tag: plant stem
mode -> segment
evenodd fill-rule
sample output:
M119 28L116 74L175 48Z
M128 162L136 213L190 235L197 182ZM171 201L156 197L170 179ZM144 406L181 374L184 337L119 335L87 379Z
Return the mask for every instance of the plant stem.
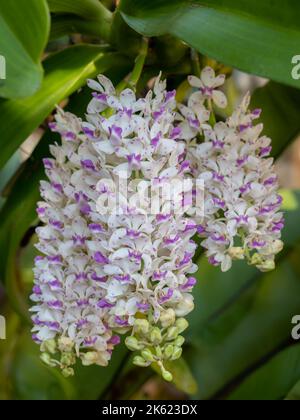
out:
M201 68L199 56L198 52L194 49L192 49L191 52L192 65L193 69L194 75L200 78L201 76Z
M149 42L147 38L144 38L142 44L141 48L140 53L136 59L134 68L130 76L128 81L128 85L134 90L136 90L136 87L139 81L143 71L148 52L148 48Z
M210 99L208 99L208 109L210 110L211 114L210 113L210 118L209 122L212 127L214 127L216 123L216 118L213 107L212 100Z

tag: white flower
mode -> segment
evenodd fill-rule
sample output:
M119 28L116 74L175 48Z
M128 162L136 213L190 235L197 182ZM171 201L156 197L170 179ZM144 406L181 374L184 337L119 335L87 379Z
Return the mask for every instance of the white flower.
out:
M228 102L226 97L223 92L217 89L223 85L225 81L225 75L220 75L216 77L215 72L212 68L207 67L202 70L201 75L201 79L194 76L189 76L188 80L191 86L199 89L199 91L193 94L190 100L195 103L203 103L205 99L210 99L220 108L226 108Z

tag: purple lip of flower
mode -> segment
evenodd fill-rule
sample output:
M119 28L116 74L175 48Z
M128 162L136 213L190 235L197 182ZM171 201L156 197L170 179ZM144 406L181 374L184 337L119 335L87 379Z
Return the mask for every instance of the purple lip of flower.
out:
M63 187L62 184L56 183L54 183L50 184L52 185L53 189L57 192L62 194L64 190L63 191Z
M185 284L180 286L180 289L184 291L185 290L193 288L196 284L197 283L197 279L193 277L189 277L191 278L188 278L188 280Z
M78 299L76 303L78 307L81 307L89 305L89 300L87 299L80 299L79 301Z
M41 261L44 261L44 257L40 256L36 256L34 260L35 263L37 263Z
M269 156L272 150L272 148L270 145L269 147L265 147L260 149L260 157L262 157Z
M81 163L82 167L87 170L93 171L97 171L96 170L94 163L93 164L92 160L86 159L87 160L82 160Z
M158 271L153 273L153 281L160 281L166 279L168 273L167 271L161 272Z
M187 160L186 160L182 162L180 166L180 170L181 174L183 172L189 171L191 168L191 161Z
M213 179L219 182L224 182L225 177L224 176L219 174L215 172L213 174Z
M128 229L126 231L127 236L130 236L128 237L136 239L139 238L141 235L141 233L134 230Z
M184 233L191 232L189 231L197 230L197 224L193 222L188 222L183 232Z
M33 293L37 295L42 295L42 291L40 286L36 285L33 287Z
M141 312L145 312L149 310L150 308L150 304L148 303L139 303L138 301L137 306L137 307Z
M223 244L227 243L227 241L226 237L222 235L213 234L210 236L212 240L218 243L223 243Z
M73 132L65 132L63 135L64 138L69 141L72 141L76 139L76 134Z
M82 204L81 208L80 206L80 210L81 214L88 216L91 212L92 211L90 205L86 203L84 204Z
M88 337L84 339L84 345L88 347L92 347L97 341L97 337Z
M56 132L58 127L56 123L54 122L52 122L48 124L49 129L54 132Z
M272 232L279 232L283 229L285 225L285 221L282 219L281 221L277 222L273 222Z
M91 129L87 127L83 127L83 133L88 137L92 139L96 138L95 137L95 132Z
M172 245L179 241L180 240L180 236L178 235L177 235L173 238L165 238L163 242L164 242L165 245Z
M140 169L141 167L141 162L142 158L140 154L139 155L133 154L129 154L131 155L127 155L127 159L130 166L135 169Z
M214 148L219 149L223 149L225 145L226 144L222 141L218 140L213 140L212 143Z
M238 216L240 217L236 217L235 219L238 224L248 224L249 220L249 216Z
M122 113L121 111L121 115L125 115L130 118L132 117L133 111L134 110L124 107Z
M38 338L39 337L35 334L32 335L32 339L36 344L40 344L43 342Z
M87 280L88 280L88 276L87 273L81 272L82 273L75 274L75 277L76 281Z
M76 327L79 328L81 328L87 325L88 323L89 322L85 319L83 319L79 320L76 324Z
M256 241L252 241L251 246L254 248L261 248L265 247L267 243L265 242L267 241L263 241L255 240Z
M106 276L97 276L96 272L95 274L94 272L91 277L93 281L101 283L106 283L108 279L108 277Z
M122 317L116 316L115 319L116 324L122 327L125 327L129 325L127 320L120 318Z
M116 336L112 336L108 342L108 344L110 344L114 346L116 346L120 344L121 342L121 340L119 336L115 335Z
M197 119L189 118L188 119L189 123L191 127L198 129L200 128L200 123Z
M244 194L251 190L252 186L252 182L251 184L250 182L246 184L240 188L241 195L242 194Z
M84 245L87 239L86 237L81 236L77 234L76 234L72 236L73 244L76 245Z
M162 296L159 300L159 304L163 304L170 300L173 296L174 292L174 290L170 288L169 290L168 288L168 291L166 295Z
M249 156L245 156L244 158L238 159L237 160L237 165L238 167L242 167L248 160L249 158Z
M109 131L110 135L116 137L120 140L122 137L123 130L122 128L115 125L113 125L113 126L109 128Z
M174 127L171 133L170 138L173 140L175 140L179 138L182 133L182 129L179 127Z
M181 261L177 267L179 269L189 264L190 264L191 260L192 260L193 254L186 252L184 257L182 261Z
M163 115L165 111L165 107L161 107L161 109L160 110L153 113L153 117L156 122L162 115Z
M76 202L79 203L83 201L87 201L88 199L88 197L82 192L78 192L80 193L75 193L74 197Z
M54 300L56 301L51 301L47 302L47 304L49 308L58 309L62 309L63 307L63 302L58 300Z
M125 275L116 275L115 274L114 279L121 282L130 282L131 280L131 278L129 274Z
M252 128L253 124L251 123L247 124L241 124L239 127L239 131L242 132L246 131L247 129Z
M49 262L54 264L58 264L62 263L62 257L58 255L56 256L48 256L47 258Z
M264 186L272 186L276 184L278 179L276 176L274 177L272 177L268 179L264 182Z
M205 232L206 234L206 230L204 226L202 225L198 225L197 229L197 233L200 235L204 234Z
M108 98L107 94L103 93L100 93L100 94L96 92L93 92L92 95L94 98L101 102L106 103Z
M217 198L213 198L213 202L215 206L219 207L224 209L226 204L225 201L221 200Z
M95 233L100 233L104 232L104 228L99 224L93 223L95 224L89 224L89 230Z
M61 222L56 220L50 219L49 222L50 225L56 229L61 230L64 228L64 224Z
M263 109L256 109L254 110L253 110L251 114L252 114L253 117L258 118L261 116L262 110Z
M43 159L43 162L45 169L49 169L47 170L53 169L53 164L51 160L46 158L47 159Z
M105 308L113 308L115 305L111 303L110 303L105 299L103 299L99 301L97 305L98 307L102 309Z
M38 215L41 216L45 215L46 211L46 208L40 207L39 206L36 210Z
M174 91L170 91L166 93L166 97L165 99L166 103L170 101L175 99L177 91L176 93L176 90L172 90Z
M140 252L134 251L129 251L129 255L128 253L129 258L134 260L139 263L143 262L142 261L142 254Z
M157 215L156 216L156 221L160 223L160 222L164 222L169 220L171 218L171 214L159 214Z
M161 135L163 134L159 133L158 133L156 137L154 137L151 141L151 145L156 148L158 145L161 139Z
M214 266L218 266L220 263L216 260L215 256L210 256L208 260L210 264Z
M202 94L206 96L212 96L213 92L214 89L209 87L204 87L199 89Z
M57 322L45 322L45 326L46 326L50 329L55 331L59 331L60 329L60 324Z
M105 265L109 264L109 259L100 252L96 252L94 256L94 260L99 264Z
M50 289L61 289L62 287L61 281L60 283L59 281L55 279L56 280L53 280L47 283L49 285Z

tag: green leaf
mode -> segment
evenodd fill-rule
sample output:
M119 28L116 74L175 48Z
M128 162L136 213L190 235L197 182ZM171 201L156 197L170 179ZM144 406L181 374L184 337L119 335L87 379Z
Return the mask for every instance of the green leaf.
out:
M37 93L31 97L21 100L0 100L0 116L1 132L0 144L1 148L0 163L0 169L23 142L44 120L63 99L67 97L86 83L86 79L94 76L115 66L123 66L128 63L118 53L109 53L101 47L90 45L78 45L64 50L51 56L46 60L44 65L46 74L41 87Z
M50 26L50 16L46 0L11 0L9 1L2 1L0 5L0 54L5 58L6 64L6 79L0 84L0 96L7 98L19 98L32 95L40 87L43 77L43 71L40 60L44 49L47 43Z
M298 381L294 387L290 391L285 399L286 400L300 400L300 381Z
M256 90L253 95L251 107L256 108L261 108L263 112L260 121L264 123L264 133L272 139L272 144L273 148L272 155L277 158L297 136L300 132L300 120L299 116L300 100L300 90L282 85L274 82L270 82L265 86Z
M146 36L157 36L165 34L171 34L183 40L202 53L223 63L260 76L266 77L296 87L300 87L300 81L292 79L292 58L299 52L300 38L299 22L300 16L300 4L298 0L286 0L283 8L281 0L221 0L177 0L170 2L166 0L122 0L120 9L127 23L138 32Z
M300 377L300 346L299 344L286 349L281 352L247 378L228 398L230 400L276 400L283 399ZM299 385L293 389L287 398L288 399L300 399Z

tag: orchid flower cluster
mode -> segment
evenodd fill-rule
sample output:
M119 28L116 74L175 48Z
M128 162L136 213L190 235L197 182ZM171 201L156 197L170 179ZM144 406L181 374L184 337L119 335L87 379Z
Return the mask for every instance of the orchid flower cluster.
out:
M272 166L270 139L260 136L263 126L252 124L261 112L248 112L249 96L227 121L214 124L212 106L227 107L227 98L219 88L225 81L225 75L215 76L213 69L205 68L200 79L192 76L188 79L195 90L189 97L187 105L176 103L176 91L167 92L166 83L158 78L153 89L143 99L137 99L133 90L126 89L119 93L105 76L99 76L97 81L89 80L88 85L93 91L93 97L88 107L85 122L60 108L50 128L61 135L62 143L51 146L52 158L43 160L48 180L41 182L41 200L37 210L42 226L37 228L39 257L35 261L35 283L33 291L33 338L41 347L43 361L49 365L60 367L65 377L74 374L74 365L79 357L85 366L94 364L107 367L115 346L121 343L121 335L127 335L125 342L129 349L138 353L134 359L134 364L147 367L154 363L159 366L165 379L171 382L172 374L166 369L166 362L180 359L185 338L181 335L188 327L186 316L194 309L193 288L197 281L194 276L198 269L193 259L197 247L192 237L201 235L210 262L225 271L229 269L233 259L243 259L263 270L274 269L274 255L281 250L280 232L283 226L283 217L280 211L281 200L277 193L278 185ZM195 179L205 181L204 214L201 218L195 208L194 199L198 192Z

